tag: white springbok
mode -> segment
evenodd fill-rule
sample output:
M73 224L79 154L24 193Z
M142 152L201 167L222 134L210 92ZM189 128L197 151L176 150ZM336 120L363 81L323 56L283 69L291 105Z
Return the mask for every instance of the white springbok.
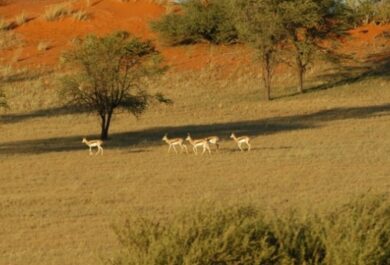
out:
M183 151L184 150L187 154L188 152L187 146L184 144L184 140L181 138L175 138L169 139L167 135L166 133L162 139L164 141L169 145L168 152L169 153L172 147L174 150L176 154L177 152L175 146L180 146L181 150L182 153Z
M218 150L219 148L219 143L218 143L220 139L218 136L208 136L210 137L206 137L206 140L210 143L208 144L212 144L215 145Z
M89 141L85 138L83 138L82 143L85 143L89 148L89 154L92 155L92 147L97 147L98 150L97 151L95 154L96 155L100 153L102 156L103 154L103 147L102 149L103 141L101 140L91 140Z
M199 147L203 147L203 149L202 156L206 151L206 150L211 154L210 146L209 145L209 141L206 139L195 139L197 140L192 139L189 133L186 139L193 147L193 150L196 156L198 153L197 148Z
M250 139L248 136L244 136L236 137L236 136L233 132L230 137L231 138L236 142L238 146L241 151L244 151L242 147L242 145L244 142L247 146L249 152L251 150Z

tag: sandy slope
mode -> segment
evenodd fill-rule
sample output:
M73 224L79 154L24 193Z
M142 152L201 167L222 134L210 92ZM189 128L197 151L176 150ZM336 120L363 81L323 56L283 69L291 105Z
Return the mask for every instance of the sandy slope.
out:
M206 66L215 65L220 66L237 65L251 61L249 50L241 46L219 47L202 44L189 47L167 47L161 44L157 43L155 34L149 29L149 23L167 12L165 7L146 0L123 2L116 0L91 0L91 5L87 6L87 0L72 1L73 10L87 10L92 17L86 21L75 21L71 16L51 23L43 18L43 13L48 6L62 2L57 0L30 1L24 0L9 0L7 5L0 6L0 14L8 20L12 21L23 12L31 18L29 22L15 29L14 32L23 39L23 46L0 53L9 61L24 66L51 65L57 64L59 56L64 49L68 48L73 39L89 33L106 34L116 30L126 30L141 38L155 40L163 54L169 64L181 69L198 69ZM371 47L374 42L376 50L390 45L389 38L384 38L382 33L390 31L390 25L379 26L375 25L370 25L350 31L351 35L343 41L344 51L363 57L367 51L367 47ZM37 47L40 42L48 42L52 48L44 52L38 51Z

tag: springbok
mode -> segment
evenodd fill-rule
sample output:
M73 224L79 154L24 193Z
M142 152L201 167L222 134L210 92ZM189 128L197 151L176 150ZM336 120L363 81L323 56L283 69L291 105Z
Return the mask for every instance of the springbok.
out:
M208 136L210 137L206 137L206 140L210 143L208 144L212 144L215 145L218 150L219 148L219 143L218 143L220 139L218 136Z
M168 152L169 153L172 147L177 155L177 151L175 147L176 146L180 146L182 153L184 149L187 154L188 152L187 146L183 143L185 141L181 138L175 138L169 139L167 134L166 133L162 139L164 141L169 145Z
M237 137L236 136L233 132L230 137L231 138L236 142L240 150L243 151L243 149L241 145L244 143L247 145L248 149L249 152L251 150L251 146L249 142L250 140L251 139L247 136L243 136Z
M196 156L198 154L197 147L203 147L203 150L202 155L204 154L206 150L211 154L211 151L209 145L209 141L206 139L195 139L197 140L192 139L189 133L186 139L193 147L193 150Z
M89 148L89 154L92 155L92 147L97 147L98 150L97 151L95 154L96 155L100 153L103 155L103 147L102 149L103 141L101 140L93 140L89 141L85 138L83 138L82 143L85 143Z

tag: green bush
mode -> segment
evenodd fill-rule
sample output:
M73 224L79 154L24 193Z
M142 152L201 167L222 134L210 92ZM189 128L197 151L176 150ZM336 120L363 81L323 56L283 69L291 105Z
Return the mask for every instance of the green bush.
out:
M376 22L381 23L390 23L390 2L388 1L382 0L381 2L377 4L377 10L375 14L375 18Z
M346 264L369 265L390 265L390 203L386 196L372 197L364 197L360 198L354 202L346 205L335 211L326 218L324 228L326 232L325 242L327 251L326 264L333 264L337 265Z
M292 213L277 217L267 216L255 207L251 206L241 206L226 208L202 207L177 216L169 220L162 221L140 218L128 219L124 225L114 229L124 250L118 256L107 263L117 265L177 265L181 264L190 265L256 265L344 265L348 264L365 265L390 265L390 201L383 196L377 197L364 197L352 203L346 205L324 216L311 215L305 217Z
M216 0L212 1L207 5L202 4L200 0L191 0L182 5L183 11L182 13L175 13L164 16L161 20L152 22L151 26L153 30L159 33L165 40L174 45L195 43L203 41L207 41L213 43L231 43L236 41L238 37L238 34L232 18L232 10L228 0Z

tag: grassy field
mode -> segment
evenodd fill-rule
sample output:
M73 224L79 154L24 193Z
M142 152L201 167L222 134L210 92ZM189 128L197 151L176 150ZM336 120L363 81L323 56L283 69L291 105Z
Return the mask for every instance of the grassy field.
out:
M239 202L251 202L267 210L281 212L293 208L309 211L325 212L361 194L390 192L390 83L387 75L364 75L359 79L350 79L320 87L300 96L284 96L291 94L293 88L284 88L294 80L276 78L277 89L274 93L278 98L270 102L261 101L260 79L257 75L240 73L216 80L211 72L191 73L164 77L157 88L176 102L171 106L154 106L138 120L126 114L116 116L111 127L111 138L104 146L104 156L89 156L87 148L80 142L83 136L93 137L99 134L99 124L95 116L75 112L71 113L58 106L52 75L42 72L23 81L17 75L7 81L5 88L11 109L1 115L0 166L0 264L10 265L47 264L99 264L102 258L110 258L117 250L118 244L111 226L123 221L126 216L140 214L160 218L202 202L212 201L221 204L233 204ZM164 134L184 137L189 132L195 137L217 135L223 138L220 150L204 156L167 154L167 146L160 140ZM231 131L252 136L252 152L241 153L229 138Z

